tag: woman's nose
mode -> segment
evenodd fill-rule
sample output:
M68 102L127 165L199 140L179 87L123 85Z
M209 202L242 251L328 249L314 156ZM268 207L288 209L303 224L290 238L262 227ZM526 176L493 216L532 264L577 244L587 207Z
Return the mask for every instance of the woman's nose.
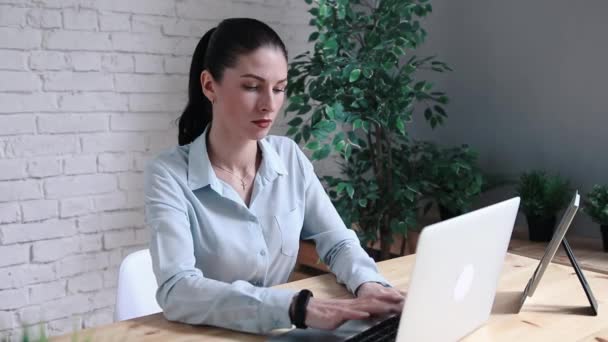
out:
M259 109L263 112L272 112L275 110L276 104L276 100L274 99L274 95L272 90L268 91L270 92L265 92L261 97L259 101Z

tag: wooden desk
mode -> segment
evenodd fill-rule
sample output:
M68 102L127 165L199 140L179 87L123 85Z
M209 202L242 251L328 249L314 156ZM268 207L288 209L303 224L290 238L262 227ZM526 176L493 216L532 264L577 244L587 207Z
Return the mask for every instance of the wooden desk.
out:
M468 336L464 341L585 341L604 342L608 341L608 309L603 306L608 305L608 275L584 271L587 278L600 306L600 316L588 316L584 308L589 305L572 268L554 264L550 265L534 296L529 298L520 314L514 314L514 309L529 278L538 264L537 260L508 253L490 320L487 324ZM88 336L93 336L92 341L253 341L264 341L267 337L240 333L215 328L167 322L160 313L82 331L78 334L81 340ZM335 298L349 296L345 289L336 283L333 275L329 274L284 284L277 287L300 289L307 288L312 290L316 297ZM382 274L398 288L406 291L415 255L389 260L378 264ZM54 341L71 341L71 334L50 339Z

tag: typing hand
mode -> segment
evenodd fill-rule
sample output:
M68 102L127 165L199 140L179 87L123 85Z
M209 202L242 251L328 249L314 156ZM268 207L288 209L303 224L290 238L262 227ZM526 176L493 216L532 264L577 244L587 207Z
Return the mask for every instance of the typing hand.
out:
M378 314L385 314L400 313L402 310L406 294L394 288L386 287L378 283L371 282L361 284L357 290L357 298L362 299L368 299L377 304L379 308L384 309Z
M333 330L349 320L356 320L368 318L370 314L365 306L357 302L357 299L327 299L311 298L307 307L305 323L308 327L329 330Z
M379 289L372 291L376 287L369 287L370 295L367 295L367 289L362 293L366 296L362 297L359 291L359 297L352 299L327 299L311 298L307 306L306 319L305 324L310 327L329 330L337 328L348 320L357 320L369 318L371 316L400 312L403 304L403 296L395 289L385 288L381 285L375 284L388 291L383 291Z

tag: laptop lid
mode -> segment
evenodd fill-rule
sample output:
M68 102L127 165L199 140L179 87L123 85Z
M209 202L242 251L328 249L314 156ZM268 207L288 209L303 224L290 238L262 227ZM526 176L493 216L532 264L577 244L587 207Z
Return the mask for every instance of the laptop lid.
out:
M426 227L421 233L418 244L414 268L399 325L397 342L421 341L454 341L464 336L487 321L494 299L497 286L519 205L519 196L512 199L490 206ZM377 324L378 320L350 321L333 331L324 331L316 329L295 329L283 334L270 336L269 341L343 341Z
M470 333L488 320L494 300L498 283L520 202L520 198L516 197L427 227L421 233L418 246L415 263L399 327L397 341L455 341Z

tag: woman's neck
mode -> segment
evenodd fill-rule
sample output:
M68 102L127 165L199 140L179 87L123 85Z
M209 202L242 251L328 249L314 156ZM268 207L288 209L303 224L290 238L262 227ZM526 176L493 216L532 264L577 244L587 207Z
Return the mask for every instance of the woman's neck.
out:
M258 151L257 141L248 139L243 137L230 134L229 130L223 128L219 125L211 125L207 139L207 150L209 157L211 163L223 168L239 174L244 174L253 170L256 166L256 162Z

